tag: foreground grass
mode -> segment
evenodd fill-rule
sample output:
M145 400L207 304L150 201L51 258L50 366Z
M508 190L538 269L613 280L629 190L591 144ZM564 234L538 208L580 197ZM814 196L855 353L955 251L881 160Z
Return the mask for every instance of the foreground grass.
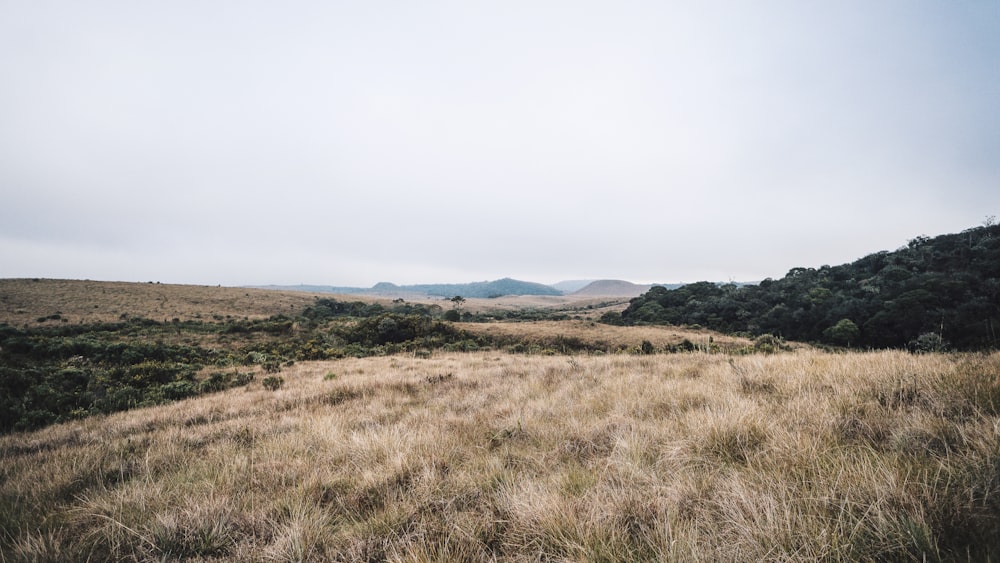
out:
M283 372L285 387L269 393L260 384L165 406L78 421L31 433L0 437L0 560L45 560L501 560L986 560L1000 551L1000 355L916 356L895 352L838 355L801 350L781 355L732 357L697 353L649 356L525 356L490 353L436 355L430 358L384 357L301 363Z

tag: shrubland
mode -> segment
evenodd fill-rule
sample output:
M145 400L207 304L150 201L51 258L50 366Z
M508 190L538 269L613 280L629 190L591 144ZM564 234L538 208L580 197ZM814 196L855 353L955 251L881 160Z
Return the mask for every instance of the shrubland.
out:
M340 303L326 298L304 309L298 317L276 315L263 319L193 320L162 323L144 318L126 318L117 322L25 326L20 328L0 324L0 431L27 430L70 419L163 403L250 382L255 372L274 373L296 361L392 353L418 346L436 348L461 339L461 334L449 325L433 319L426 311L411 311L404 305L395 310L367 303ZM342 314L328 312L331 307L343 309Z
M524 322L524 317L512 324L484 323L479 314L469 315L469 323L445 322L441 306L395 300L391 303L344 301L317 297L295 312L251 319L197 314L198 318L165 322L125 315L115 321L79 323L41 321L17 327L0 323L0 433L36 429L52 423L169 402L248 383L257 375L275 374L295 362L404 353L426 355L434 351L471 351L486 349L545 354L579 352L602 353L692 350L701 345L708 349L710 336L693 332L655 329L610 337L597 323L580 321L551 328L554 322ZM746 340L720 337L719 345L746 346ZM531 319L546 315L564 318L559 311L533 311ZM516 327L497 331L488 327Z

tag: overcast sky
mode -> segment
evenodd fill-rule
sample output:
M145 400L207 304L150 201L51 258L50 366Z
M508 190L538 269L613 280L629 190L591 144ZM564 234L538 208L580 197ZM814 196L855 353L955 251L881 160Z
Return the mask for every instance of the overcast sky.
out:
M1000 1L808 1L368 1L0 0L0 277L43 277L206 284L331 284L468 282L508 277L550 283L566 279L617 278L640 282L741 281L783 276L791 267L843 264L873 252L898 248L914 237L962 231L1000 213Z

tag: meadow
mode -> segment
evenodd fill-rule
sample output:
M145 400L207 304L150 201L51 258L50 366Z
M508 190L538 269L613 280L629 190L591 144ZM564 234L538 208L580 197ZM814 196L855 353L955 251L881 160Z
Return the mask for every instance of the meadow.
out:
M518 354L501 351L441 352L298 362L280 372L285 384L272 391L259 382L174 403L81 419L0 438L0 561L124 560L285 561L623 561L991 560L1000 550L1000 354L912 354L898 351L826 352L803 348L782 353L746 354L698 351L667 354Z

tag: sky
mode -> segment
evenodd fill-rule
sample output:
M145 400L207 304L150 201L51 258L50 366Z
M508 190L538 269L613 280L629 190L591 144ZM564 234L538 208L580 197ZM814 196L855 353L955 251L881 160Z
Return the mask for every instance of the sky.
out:
M961 232L1000 214L1000 2L963 0L495 1L427 1L0 0L0 278L35 277L221 285L296 284L370 286L376 283L457 283L510 277L549 284L568 279L624 279L636 282L750 281L781 277L791 268L843 264L877 251L897 249L916 236Z

